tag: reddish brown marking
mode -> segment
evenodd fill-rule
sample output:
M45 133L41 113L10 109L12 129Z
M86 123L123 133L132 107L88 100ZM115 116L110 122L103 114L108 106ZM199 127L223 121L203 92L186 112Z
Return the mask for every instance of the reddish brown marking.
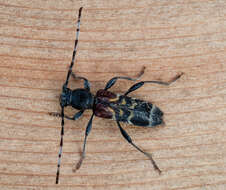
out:
M99 92L96 93L96 97L105 97L110 99L118 97L115 95L117 94L112 93L112 92L101 89L97 91Z
M110 119L113 117L111 116L113 116L111 111L110 111L108 106L107 106L103 104L99 103L95 105L94 114L99 117Z
M113 112L110 110L109 105L110 101L109 100L117 97L116 94L112 93L112 92L101 89L102 90L98 90L97 94L96 92L95 103L94 114L99 117L110 119L113 117Z

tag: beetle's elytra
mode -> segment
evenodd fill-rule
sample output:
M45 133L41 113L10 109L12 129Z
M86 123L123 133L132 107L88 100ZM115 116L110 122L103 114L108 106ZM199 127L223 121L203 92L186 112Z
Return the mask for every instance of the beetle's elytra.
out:
M138 89L147 83L153 83L163 85L169 85L181 77L182 73L178 75L173 79L169 82L155 81L142 81L137 83L132 86L122 95L116 94L108 90L116 83L116 81L119 79L135 81L143 75L144 69L137 78L133 78L121 76L115 77L109 80L106 85L104 89L100 89L94 96L90 91L90 85L89 81L85 78L80 76L75 75L72 71L73 66L77 49L78 39L80 27L80 22L82 7L79 10L77 25L77 30L72 59L68 72L66 80L62 87L62 92L60 98L61 113L50 113L50 115L62 117L61 124L61 134L60 147L58 157L58 161L56 177L56 185L59 181L59 178L61 159L63 145L64 127L64 118L72 120L76 120L80 118L85 110L92 109L93 113L88 123L86 128L82 154L81 158L76 167L76 169L79 169L85 156L85 151L86 141L92 127L92 121L94 116L115 120L123 137L134 147L148 157L151 161L153 165L154 169L161 173L161 171L155 162L150 154L144 151L134 144L131 138L127 133L121 126L120 122L123 122L137 126L148 127L154 127L163 123L163 118L162 120L163 113L158 107L151 103L127 96L132 92ZM72 90L67 86L71 75L75 79L79 79L84 81L84 88L80 88ZM67 106L71 106L79 111L72 117L68 116L64 114L64 108Z

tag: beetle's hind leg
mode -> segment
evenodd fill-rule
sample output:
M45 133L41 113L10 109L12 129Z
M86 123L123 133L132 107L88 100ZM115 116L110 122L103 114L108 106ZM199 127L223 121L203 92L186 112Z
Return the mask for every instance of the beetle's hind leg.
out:
M140 149L137 145L133 143L131 138L127 133L121 126L119 122L120 121L116 121L122 135L129 143L139 151L145 155L150 159L155 170L156 170L160 173L158 174L161 174L161 171L152 157L152 155Z
M83 141L83 146L82 155L78 163L77 164L75 169L73 169L74 172L80 168L85 157L85 150L87 139L88 136L92 128L92 123L94 115L93 113L90 119L86 128L84 142Z
M106 85L104 90L108 90L109 89L115 84L118 79L123 79L133 81L139 80L142 76L144 73L145 67L143 67L142 70L139 75L135 78L126 77L122 76L115 77L109 80Z
M142 81L137 83L130 87L126 93L124 94L125 96L134 91L138 89L144 85L144 84L149 83L154 83L156 84L168 86L180 78L183 74L184 73L179 73L181 74L176 75L173 79L168 82L158 81Z

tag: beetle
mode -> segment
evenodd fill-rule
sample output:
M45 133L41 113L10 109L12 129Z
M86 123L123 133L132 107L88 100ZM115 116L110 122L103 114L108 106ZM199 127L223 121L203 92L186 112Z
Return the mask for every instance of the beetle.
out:
M83 144L82 156L76 166L76 170L80 168L85 157L85 150L87 138L92 128L92 123L94 116L95 116L107 119L111 119L115 120L120 131L122 135L132 146L145 155L149 158L155 170L161 173L161 171L152 157L152 155L146 152L133 143L131 138L126 131L122 128L120 123L122 122L130 124L137 126L148 127L155 127L159 125L164 124L163 119L163 113L158 107L151 103L145 101L127 96L132 92L140 88L145 84L149 83L153 83L167 86L179 79L183 73L179 74L170 81L169 82L155 81L142 81L137 83L132 86L122 95L113 93L109 90L116 82L119 79L134 81L138 80L144 73L144 68L141 72L137 78L133 78L122 76L118 76L113 78L108 81L104 89L101 89L97 91L96 95L93 95L90 91L90 85L89 81L85 78L80 76L75 75L72 71L74 63L77 50L78 39L80 28L80 22L82 7L79 10L77 25L76 39L74 44L74 48L71 63L67 75L66 80L62 87L62 92L60 98L61 113L56 113L54 112L48 113L53 116L61 117L61 135L60 146L58 156L58 160L56 176L56 185L59 181L60 168L62 151L63 146L64 126L64 118L75 121L81 117L85 110L90 109L93 111L92 115L89 121L85 131L85 136ZM72 90L68 87L68 83L71 76L75 79L83 80L84 84L84 88L80 88ZM70 106L78 110L80 110L72 117L68 116L64 114L64 107Z

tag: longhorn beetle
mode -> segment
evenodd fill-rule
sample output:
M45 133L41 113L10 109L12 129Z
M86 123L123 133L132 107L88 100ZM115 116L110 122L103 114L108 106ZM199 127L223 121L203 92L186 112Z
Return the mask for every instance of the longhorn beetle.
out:
M83 146L82 155L79 161L76 166L76 170L80 168L85 157L85 149L87 138L92 128L92 122L94 116L115 120L118 127L123 137L135 148L149 158L152 163L154 169L161 173L161 171L150 154L144 151L135 144L133 142L131 138L127 133L121 126L120 122L123 122L137 126L148 127L154 127L164 123L162 117L163 113L158 107L151 103L138 99L127 96L132 92L138 89L144 85L144 84L151 83L168 86L175 81L180 78L183 73L178 75L168 82L156 81L142 81L137 83L132 86L122 95L116 94L108 90L115 84L118 79L122 79L131 81L135 81L143 75L144 69L137 78L133 78L122 76L117 76L109 80L104 88L97 91L96 95L93 95L90 91L90 85L89 81L85 78L80 76L75 75L72 71L77 50L78 39L80 27L80 22L82 7L79 10L77 23L76 40L75 40L73 53L71 63L68 71L66 80L62 87L62 92L60 98L61 113L57 113L53 112L48 114L54 116L61 117L61 137L58 158L57 170L56 177L56 185L59 181L59 178L61 159L63 145L64 127L64 118L71 120L76 120L80 118L86 109L92 109L93 112L86 128L84 141ZM68 83L71 75L75 79L79 79L83 80L84 84L84 88L72 89L68 88ZM71 106L79 111L72 117L68 116L64 114L64 107Z

